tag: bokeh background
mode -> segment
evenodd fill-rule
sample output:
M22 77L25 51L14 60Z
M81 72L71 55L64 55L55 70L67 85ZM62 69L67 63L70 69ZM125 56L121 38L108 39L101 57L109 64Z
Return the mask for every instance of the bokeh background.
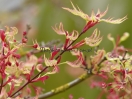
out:
M65 38L62 36L57 35L52 29L52 26L55 26L56 23L58 23L62 22L64 26L65 29L69 31L76 30L80 32L85 24L84 20L77 16L75 16L68 12L62 9L62 7L65 7L72 8L71 3L70 5L70 0L0 0L0 28L4 28L4 26L8 26L11 27L15 26L19 29L19 33L21 33L26 30L26 25L30 25L31 26L31 30L29 32L29 38L36 38L38 42L46 42L57 39L60 39L62 43L64 42ZM111 51L113 47L112 43L107 39L107 35L110 33L115 37L119 35L121 35L125 32L129 32L130 33L130 37L126 41L122 43L126 48L132 48L132 34L131 36L132 30L132 6L131 8L132 1L130 0L72 0L73 4L79 6L81 10L89 15L90 15L93 9L96 13L98 8L99 9L104 12L108 5L109 9L107 15L103 18L114 17L115 19L123 17L128 14L128 19L124 22L122 24L116 25L104 23L103 22L90 29L87 33L82 36L81 39L91 34L95 28L98 28L101 32L102 37L103 35L103 40L99 48L103 48L108 51ZM51 75L49 79L44 83L46 84L40 83L35 83L38 85L44 88L44 92L50 91L52 89L71 81L72 80L79 76L83 71L84 70L72 68L68 66L64 65L63 64L60 68L60 72L54 75ZM90 79L89 79L70 89L62 93L55 96L48 98L51 99L68 99L68 97L71 93L74 97L74 99L78 99L79 97L83 97L86 99L97 99L97 98L101 92L99 88L90 89L89 85ZM70 54L64 54L63 60L72 60L75 59L71 57ZM88 56L94 52L92 50L90 53L86 53L84 54ZM85 46L85 48L90 48L86 46Z

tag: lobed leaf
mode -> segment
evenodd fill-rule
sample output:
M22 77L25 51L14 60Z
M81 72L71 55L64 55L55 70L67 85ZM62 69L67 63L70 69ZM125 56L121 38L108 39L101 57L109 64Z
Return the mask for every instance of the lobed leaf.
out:
M98 33L97 29L95 29L91 36L86 38L85 39L85 43L90 46L93 47L97 46L101 43L102 39L102 37L100 37L100 30Z

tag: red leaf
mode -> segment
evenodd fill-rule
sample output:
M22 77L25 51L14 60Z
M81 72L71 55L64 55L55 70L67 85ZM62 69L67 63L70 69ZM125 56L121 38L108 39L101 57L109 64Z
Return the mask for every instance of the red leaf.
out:
M8 92L8 96L10 96L14 90L15 89L14 84L12 81L10 91Z
M30 81L31 76L33 75L34 67L33 65L31 72L30 70L30 74L25 74L27 80Z
M65 42L64 47L64 51L66 49L67 45L70 40L71 39L66 39Z
M22 58L21 57L20 54L14 54L13 52L13 57L14 57L18 59Z
M88 29L92 27L96 24L98 23L98 21L94 22L93 21L89 21L85 26L82 33L85 33Z
M69 49L69 50L81 47L83 44L84 46L85 41L83 40L77 43Z
M4 30L0 30L0 36L2 41L4 42L5 38L5 31Z
M41 77L40 77L36 79L32 80L32 82L31 83L39 81L42 81L43 82L49 78L49 76L43 76Z
M55 45L53 51L54 52L52 52L50 60L52 60L54 57L59 51L60 50L56 49Z
M3 84L3 87L7 84L11 82L13 78L14 79L16 77L13 76L11 77L9 77L7 81Z

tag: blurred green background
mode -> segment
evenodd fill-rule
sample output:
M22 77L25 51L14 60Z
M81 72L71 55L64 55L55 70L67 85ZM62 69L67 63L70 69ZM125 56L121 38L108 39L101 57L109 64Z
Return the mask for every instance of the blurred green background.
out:
M62 9L62 7L65 7L72 8L70 1L71 0L0 0L0 23L1 21L0 27L2 28L5 26L11 26L11 27L15 26L19 29L19 33L22 33L22 31L25 31L27 23L31 26L31 30L29 32L29 38L36 38L37 36L38 43L42 41L47 42L52 40L59 39L63 42L64 42L65 38L66 37L58 35L52 30L52 26L55 26L56 23L58 23L62 22L64 26L65 29L69 31L76 30L80 32L85 24L84 20L77 16L75 16L68 12ZM105 23L100 23L85 33L81 38L82 39L87 36L88 36L92 33L94 29L98 28L101 32L102 37L103 35L103 40L99 48L103 48L108 51L111 51L113 47L112 43L107 39L107 35L110 33L115 37L119 35L121 35L125 32L129 32L130 33L130 37L126 41L122 43L126 48L132 48L131 40L132 38L131 31L132 33L132 6L131 8L132 1L130 0L72 0L73 4L79 6L81 10L91 16L91 12L93 9L96 13L98 8L99 9L104 12L108 5L109 9L107 15L103 18L114 17L115 19L125 17L123 16L128 15L128 19L124 22L122 24L116 25ZM69 66L64 65L60 67L60 72L54 75L51 75L49 79L44 83L46 84L38 83L36 84L42 87L43 87L45 91L43 92L46 92L61 85L66 83L69 82L77 77L83 72L81 69L77 69L69 67ZM89 87L89 83L87 83L91 80L87 80L72 88L62 93L55 96L48 98L51 99L68 99L68 97L71 93L74 97L74 99L78 99L79 97L83 97L86 99L97 99L97 98L100 93L100 89L96 88L92 89ZM73 58L69 55L71 54L64 54L63 60L73 60ZM85 53L88 57L92 52L90 53Z

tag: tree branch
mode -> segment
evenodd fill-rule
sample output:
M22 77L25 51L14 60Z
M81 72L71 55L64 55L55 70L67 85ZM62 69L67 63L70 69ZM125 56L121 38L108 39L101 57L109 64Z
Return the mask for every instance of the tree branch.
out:
M74 86L80 83L86 79L90 77L91 77L92 74L90 73L85 72L85 73L81 75L81 76L74 80L68 83L57 88L53 89L50 91L44 94L40 95L38 99L44 99L55 95L65 91L66 90L73 87Z

